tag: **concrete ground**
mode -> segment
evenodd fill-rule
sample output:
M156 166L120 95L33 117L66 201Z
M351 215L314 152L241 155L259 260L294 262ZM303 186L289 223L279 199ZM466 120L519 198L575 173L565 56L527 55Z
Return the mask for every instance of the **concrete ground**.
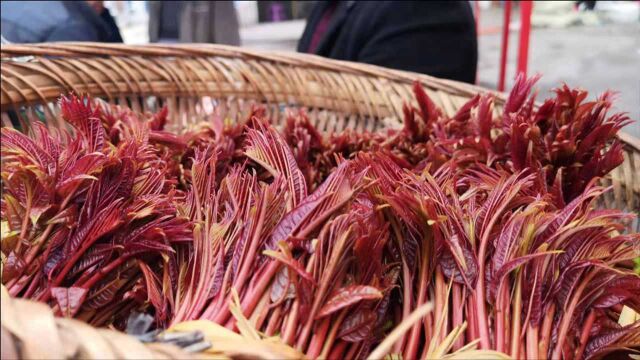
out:
M578 26L560 29L534 28L531 33L528 70L529 74L541 73L542 77L538 83L540 98L550 96L549 91L564 82L571 86L581 87L589 91L592 98L609 89L619 92L615 105L616 110L628 112L635 122L623 130L640 138L640 69L640 22L627 24L611 24L588 26ZM501 43L501 33L493 33L479 36L479 85L495 89L497 84ZM507 72L507 79L512 81L517 60L518 32L512 30L509 42L509 54ZM501 13L498 9L482 12L481 27L490 27L501 22ZM518 24L517 18L512 24ZM511 82L507 82L508 89Z

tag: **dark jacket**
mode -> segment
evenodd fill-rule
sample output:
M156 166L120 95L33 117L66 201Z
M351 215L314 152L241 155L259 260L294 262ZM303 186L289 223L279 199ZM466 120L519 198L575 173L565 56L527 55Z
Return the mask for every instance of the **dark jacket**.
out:
M335 59L363 62L398 69L419 72L439 77L474 83L477 64L477 42L474 18L469 1L341 1L337 5L326 31L315 52L319 55ZM311 12L304 32L298 46L299 52L308 52L314 32L325 10L330 5L331 1L323 1L316 4Z
M106 22L84 1L1 1L1 26L2 36L11 42L20 43L29 43L59 41L88 41L111 42L122 41L115 22Z

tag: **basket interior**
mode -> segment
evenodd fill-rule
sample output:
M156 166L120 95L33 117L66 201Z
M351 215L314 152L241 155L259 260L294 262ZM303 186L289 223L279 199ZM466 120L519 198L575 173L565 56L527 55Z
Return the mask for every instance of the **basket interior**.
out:
M263 105L273 122L281 125L288 109L304 109L311 121L321 133L328 134L349 129L357 131L376 131L386 128L402 126L402 106L413 99L412 88L414 81L419 81L433 101L449 116L474 95L491 91L474 86L417 74L387 69L369 65L330 60L311 55L290 53L263 53L226 46L197 44L136 46L82 43L59 43L31 45L2 45L1 113L3 126L18 127L27 133L31 122L42 121L52 127L65 126L59 117L58 98L64 93L88 94L112 104L124 105L136 111L156 111L166 105L169 110L168 130L178 133L193 124L215 115L232 118L247 116L254 105ZM625 162L601 182L614 188L603 198L601 206L639 213L640 205L640 182L636 179L640 171L640 144L638 140L622 134L621 139L625 146ZM495 93L496 112L504 102L504 95ZM640 222L636 220L630 227L640 230Z

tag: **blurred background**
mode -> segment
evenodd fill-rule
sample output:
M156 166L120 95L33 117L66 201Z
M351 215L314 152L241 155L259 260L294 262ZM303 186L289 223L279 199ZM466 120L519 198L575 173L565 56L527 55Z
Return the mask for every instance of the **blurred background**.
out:
M543 74L538 84L541 96L547 96L549 91L563 82L589 90L592 97L611 89L618 92L617 110L629 112L633 120L640 120L640 1L584 1L580 2L533 2L527 74ZM189 1L179 9L174 2L124 1L87 1L107 23L111 20L119 31L122 41L128 44L142 44L150 42L212 42L239 45L249 48L297 52L299 43L316 2L308 1L238 1L218 2L214 5L204 6L210 2ZM480 1L469 3L475 22L477 37L477 71L475 81L480 86L496 89L498 85L505 5L505 1ZM520 25L520 2L511 2L509 45L506 62L505 89L509 89L516 72ZM2 29L3 41L15 42L18 35L10 30L12 12L22 11L20 6L12 7L2 1ZM640 124L634 123L624 130L640 138ZM321 18L314 25L317 31L323 27ZM198 22L217 25L202 29ZM119 41L110 34L103 41ZM352 7L354 2L344 2L347 8ZM186 21L192 28L184 29ZM309 38L312 48L314 39ZM224 10L221 4L229 5Z

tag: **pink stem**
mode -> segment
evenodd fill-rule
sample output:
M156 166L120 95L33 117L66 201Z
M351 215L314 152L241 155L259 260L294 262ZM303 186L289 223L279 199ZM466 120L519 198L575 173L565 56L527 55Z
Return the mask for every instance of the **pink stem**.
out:
M528 358L537 359L539 358L538 353L539 340L538 337L539 327L532 327L529 322L527 326L526 335L526 354Z
M408 340L408 344L405 350L404 359L413 359L416 357L420 340L421 339L420 334L421 325L419 322L414 325L412 329ZM420 270L419 285L418 298L416 306L417 307L421 305L425 302L426 293L427 289L427 272L428 268L427 264L429 257L423 255L421 261Z
M403 306L402 319L406 318L410 315L412 303L412 288L411 273L405 260L404 255L402 258L403 282ZM395 353L400 353L404 345L406 336L404 335L394 344L393 351ZM397 237L400 233L397 230ZM397 240L401 239L399 236Z
M257 304L260 298L260 296L266 289L271 282L273 277L280 267L280 262L276 261L272 261L265 272L256 284L255 288L251 289L243 300L241 305L242 311L245 316L250 316ZM219 324L225 324L231 315L228 305L224 304L221 309L216 315L212 321L213 321Z
M442 317L442 322L439 334L438 342L442 343L448 334L448 311L445 312L445 307L448 302L447 291L447 286L444 279L444 276L440 267L436 269L436 313L435 322L437 325Z
M30 298L33 294L38 288L38 283L44 272L38 271L36 274L34 279L32 279L30 285L26 291L23 297L26 298Z
M358 344L351 344L349 350L344 358L345 359L351 360L356 359L356 356L358 352L361 348Z
M548 351L550 343L553 320L555 313L555 303L552 302L547 309L545 315L542 326L541 333L541 340L539 343L539 352L537 352L543 356L541 357L548 357Z
M457 284L453 284L452 294L453 316L453 323L452 325L454 328L462 324L464 320L464 307L462 301L461 285ZM464 346L464 335L460 335L454 343L453 348L453 352Z
M469 296L467 301L465 305L466 309L467 319L468 323L467 332L467 340L472 341L478 338L477 327L477 323L476 319L477 317L475 311L475 296L472 292Z
M256 229L251 240L249 250L247 254L247 258L243 260L242 266L240 272L233 285L239 293L242 289L250 270L252 267L257 250L260 243L259 239L262 231L266 210L267 201L262 201L262 205L260 211L258 215L258 222L256 226Z
M325 281L322 281L320 287L316 293L310 313L307 314L307 319L306 323L302 329L299 336L298 340L298 344L297 348L301 349L306 344L319 307L321 299L323 298L326 293L329 283ZM315 265L316 260L316 256L314 253L310 258L308 263L306 267L306 271L311 273ZM332 274L334 270L333 268L329 270L326 269L324 270ZM338 279L333 279L335 283L339 283Z
M79 249L75 252L73 256L66 264L62 270L48 288L43 294L41 301L45 302L49 300L51 295L51 288L58 286L64 281L66 275L71 271L73 267L77 262L98 239L97 238L92 241L85 241ZM122 259L123 257L119 258Z
M567 337L567 334L572 317L576 307L581 298L582 293L586 287L590 282L597 272L597 268L593 270L595 271L591 271L580 284L574 293L572 294L571 301L568 308L564 312L562 317L562 321L560 325L560 329L558 332L558 341L554 350L552 357L555 358L560 358L562 354L564 344Z
M299 322L298 324L299 314L299 301L295 300L293 305L289 312L289 317L283 331L283 341L288 345L293 345L297 333Z
M81 284L74 284L74 285L85 289L89 289L92 287L105 276L116 268L124 263L129 257L122 256L112 261L108 266L104 267L99 270L90 278L85 283ZM58 316L62 316L60 305L56 304L53 309L54 313ZM51 295L50 287L48 291L47 302Z
M32 196L27 196L27 203L26 205L24 217L21 226L21 230L18 243L17 244L15 251L16 255L20 253L21 247L24 241L26 241L26 235L28 227L30 211L31 211Z
M25 259L25 266L24 268L28 267L35 258L40 248L46 241L45 241L49 236L55 225L56 224L49 224L43 233L33 246ZM79 186L81 184L77 184L74 189L63 201L60 207L61 211L65 209L68 204L71 200L73 195Z
M507 288L504 284L500 284L496 303L496 311L495 318L496 316L495 327L496 350L505 353L505 340L506 336L505 331L505 312L504 310L508 303L507 295Z
M268 299L264 304L264 306L261 306L261 312L257 319L256 318L255 327L258 330L260 330L265 322L270 311L270 307L268 306L269 302ZM269 296L269 294L265 292L265 296Z
M343 357L344 351L346 350L348 343L344 341L339 341L334 347L330 353L328 359L352 359L353 357L354 356L348 357ZM311 359L316 358L309 354L306 355Z
M101 268L88 280L84 283L79 286L83 288L88 289L94 286L97 282L109 273L122 264L130 257L128 256L120 256L113 261L105 267Z
M217 297L211 301L206 309L203 313L201 317L203 319L214 319L216 314L223 310L226 305L225 303L228 299L227 295L227 291L229 284L229 278L231 275L230 269L226 269L220 291L218 293Z
M282 311L281 307L277 307L273 312L270 318L266 328L265 333L268 336L273 336L278 328L280 324L281 316L281 311Z
M311 359L317 358L321 352L329 329L331 324L330 320L330 316L327 316L321 323L313 337L306 353L307 357ZM299 345L298 350L303 351L304 349ZM303 347L306 344L302 344Z
M500 206L492 216L491 220L485 229L482 237L480 243L478 255L478 261L479 265L478 278L476 286L476 294L475 298L476 302L477 321L480 338L480 349L490 349L491 345L489 332L488 315L486 310L485 295L485 276L486 254L490 234L493 227L498 218L495 214L499 214L503 212L505 205Z
M33 273L29 275L23 275L19 277L12 287L8 290L10 295L13 297L17 297L19 293L23 290L29 280L29 279L33 277Z
M578 349L574 358L577 360L581 359L587 344L590 334L591 329L594 323L596 316L596 312L592 309L589 314L583 326L580 338L580 345Z
M512 314L513 322L512 320L511 355L514 358L518 358L521 350L521 333L520 335L521 327L521 311L522 313L521 305L521 276L516 281L516 286L513 303L513 309Z
M476 303L476 316L478 332L479 332L481 349L490 349L490 339L489 335L487 317L485 301L484 280L484 265L480 266L481 271L479 272L478 279L476 287L476 293L475 297ZM483 256L479 257L480 261L484 262L484 257Z
M333 324L329 334L327 338L323 347L322 353L320 354L319 358L327 358L328 353L329 354L335 340L338 331L348 311L344 310L340 314Z

